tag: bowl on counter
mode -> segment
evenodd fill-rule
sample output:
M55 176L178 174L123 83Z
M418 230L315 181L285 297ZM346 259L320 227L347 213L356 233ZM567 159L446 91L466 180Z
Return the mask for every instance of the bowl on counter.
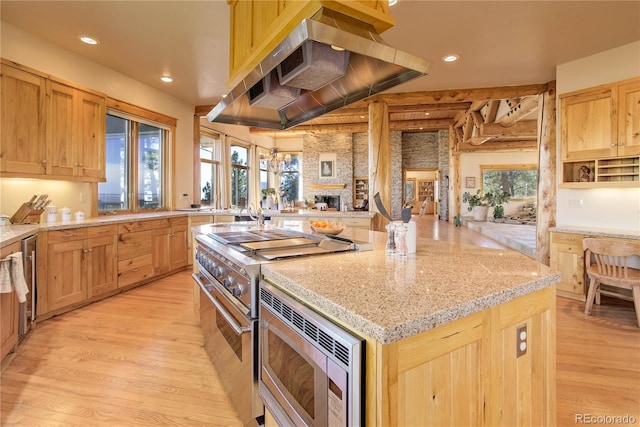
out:
M310 220L309 224L312 230L317 233L322 234L336 235L341 233L344 229L344 225L340 220L326 219L320 220Z

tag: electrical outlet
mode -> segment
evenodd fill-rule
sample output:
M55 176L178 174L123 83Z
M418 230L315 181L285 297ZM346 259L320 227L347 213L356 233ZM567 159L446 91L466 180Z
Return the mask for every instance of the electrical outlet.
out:
M517 335L516 341L517 345L516 352L516 358L526 354L527 346L527 340L528 336L527 331L527 325L525 324L517 327L516 331Z

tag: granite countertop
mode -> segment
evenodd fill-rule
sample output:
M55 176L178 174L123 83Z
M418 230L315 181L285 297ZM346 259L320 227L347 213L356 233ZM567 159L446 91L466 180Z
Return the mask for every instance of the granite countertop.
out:
M68 221L46 222L24 225L18 223L0 227L0 245L5 246L42 231L55 230L71 228L80 228L101 225L114 224L157 219L180 216L226 216L247 215L246 210L242 211L238 209L181 209L173 211L164 211L149 213L128 214L120 215L104 215L79 221L73 220ZM358 211L348 212L332 211L300 210L289 212L284 212L273 210L264 210L265 216L281 218L293 217L304 218L311 216L324 216L336 218L371 218L376 214L373 212L364 212Z
M633 239L637 240L640 239L640 227L636 230L625 230L606 228L583 227L575 226L557 226L549 229L550 232L558 232L574 234L579 234L591 236Z
M515 251L486 248L464 244L419 238L417 253L408 255L405 259L386 255L384 248L386 233L368 232L374 237L375 249L367 252L354 252L263 264L262 273L281 288L291 293L315 308L355 330L383 344L388 344L450 322L555 284L560 281L560 274Z

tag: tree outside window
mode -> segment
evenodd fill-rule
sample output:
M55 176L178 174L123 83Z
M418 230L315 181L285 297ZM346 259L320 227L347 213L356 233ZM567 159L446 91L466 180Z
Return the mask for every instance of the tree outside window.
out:
M242 208L248 208L248 165L247 161L248 157L248 150L246 147L235 145L231 145L231 205L241 209Z
M537 196L537 189L538 173L536 165L497 165L485 166L481 166L482 176L482 183L483 193L501 194L505 192L509 194L511 199L535 199Z

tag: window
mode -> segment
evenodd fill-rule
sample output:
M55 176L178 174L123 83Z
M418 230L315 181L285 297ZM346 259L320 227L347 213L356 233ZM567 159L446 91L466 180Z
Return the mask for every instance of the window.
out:
M280 192L285 199L293 202L301 200L301 187L302 183L300 178L301 176L301 153L288 153L291 157L291 161L284 163L280 176Z
M98 183L98 210L103 213L134 212L163 208L171 206L166 197L167 164L166 159L167 147L175 124L175 120L118 101L118 107L123 109L108 108L106 120L106 182ZM145 118L145 116L160 119L163 123Z
M201 204L215 207L219 205L219 198L220 194L218 182L219 157L220 147L219 135L206 129L201 129L200 136L200 146L199 150L200 168L200 172L199 189L200 195L199 199Z
M537 183L538 173L536 165L481 165L482 177L482 187L485 194L489 192L496 194L504 192L510 193L511 199L534 199L537 195Z
M231 206L239 208L248 208L248 148L240 145L231 145Z

